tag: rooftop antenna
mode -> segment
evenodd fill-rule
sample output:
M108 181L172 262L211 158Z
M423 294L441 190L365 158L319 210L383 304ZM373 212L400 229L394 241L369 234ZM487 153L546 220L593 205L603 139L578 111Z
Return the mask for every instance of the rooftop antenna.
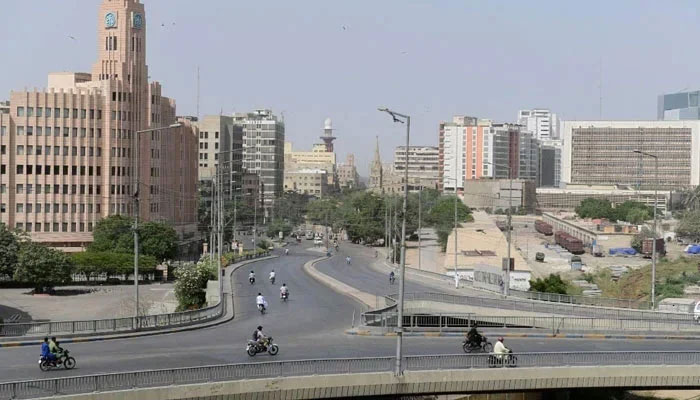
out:
M197 119L199 122L200 114L200 68L201 67L197 66L197 83L196 104L196 109Z

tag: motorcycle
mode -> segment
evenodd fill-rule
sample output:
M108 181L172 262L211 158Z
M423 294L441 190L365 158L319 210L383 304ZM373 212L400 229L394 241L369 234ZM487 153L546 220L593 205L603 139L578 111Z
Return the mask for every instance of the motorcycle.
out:
M67 370L73 369L76 365L76 361L74 357L69 356L69 350L64 350L58 354L56 360L51 360L45 357L40 357L38 362L40 370L45 372L52 369L59 368L62 366Z
M255 282L255 277L249 277L249 282L252 286Z
M273 276L269 278L271 284L274 284L275 282L275 277Z
M266 309L265 305L261 304L258 304L258 310L259 310L261 314L265 314L266 310Z
M493 354L489 355L488 362L490 368L497 367L517 367L517 357L513 353L511 349L508 349L508 353L502 354Z
M289 296L289 292L288 291L281 294L281 299L285 302L287 301Z
M272 337L268 337L265 344L260 344L256 341L252 340L248 340L246 351L248 355L252 357L259 353L267 352L273 356L278 354L279 349L278 345L272 343L273 340Z
M477 344L467 339L462 343L462 347L465 353L470 353L476 350L484 352L491 352L493 348L492 342L489 342L485 336L481 336L481 342Z
M389 277L390 284L393 285L395 282L395 275L394 277L393 275Z

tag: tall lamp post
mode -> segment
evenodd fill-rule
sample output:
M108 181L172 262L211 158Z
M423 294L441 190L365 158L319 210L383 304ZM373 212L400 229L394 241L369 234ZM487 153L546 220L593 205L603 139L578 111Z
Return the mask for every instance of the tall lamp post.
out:
M655 175L654 198L653 223L653 232L652 255L652 265L651 288L651 309L655 310L655 289L656 267L656 252L657 230L657 221L658 181L658 156L653 154L638 150L633 150L633 153L639 154L643 156L654 158L655 168Z
M396 367L395 374L398 376L402 375L402 346L404 295L405 260L406 254L406 221L408 194L408 155L410 140L410 116L396 112L384 107L379 107L378 111L387 113L392 116L394 123L406 123L406 154L404 166L404 189L402 225L401 248L400 275L399 288L398 310L397 331Z
M140 134L160 131L180 127L181 123L175 123L168 126L160 127L137 131L135 133L135 156L134 179L134 188L133 192L134 204L134 217L133 228L134 250L134 299L135 303L134 316L138 321L139 311L139 291L138 280L139 258L139 193L140 177L139 173L140 169Z
M443 180L450 181L454 181L455 186L454 187L454 273L455 287L459 289L459 280L460 280L458 272L458 234L457 230L458 226L458 214L457 210L458 206L458 201L457 186L458 180L455 178L451 178L443 177Z
M500 164L484 161L484 164L488 164L496 167L505 168L508 170L509 182L509 205L507 215L506 238L507 236L507 262L505 280L503 287L503 296L509 296L511 257L512 212L513 207L512 202L513 179L512 168L508 165ZM522 193L522 186L521 191Z

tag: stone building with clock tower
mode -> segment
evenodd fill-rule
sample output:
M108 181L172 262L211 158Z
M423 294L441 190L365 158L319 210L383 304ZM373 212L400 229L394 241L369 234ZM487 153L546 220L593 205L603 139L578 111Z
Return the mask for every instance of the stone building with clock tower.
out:
M8 226L26 231L33 240L66 251L80 251L92 241L92 232L97 221L109 215L134 215L134 194L138 184L139 214L143 221L156 220L169 222L175 227L183 243L197 243L197 129L185 119L177 119L174 100L163 96L160 82L148 82L148 68L146 62L146 16L144 6L139 0L102 0L98 14L97 58L91 73L71 72L49 73L47 89L11 91L10 101L0 108L0 220ZM136 135L137 131L172 125L180 121L180 127ZM135 174L137 145L139 152L139 175Z

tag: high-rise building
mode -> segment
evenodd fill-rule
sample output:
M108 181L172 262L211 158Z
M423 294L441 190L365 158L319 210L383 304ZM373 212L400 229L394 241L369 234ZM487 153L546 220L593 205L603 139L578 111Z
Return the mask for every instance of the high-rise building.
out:
M284 190L314 196L320 198L325 196L329 193L328 176L327 171L322 169L299 169L301 170L288 171L290 172L285 171L284 180Z
M377 136L375 149L374 158L370 165L369 170L370 174L368 184L368 190L379 193L383 192L383 165L382 165L379 147L379 141Z
M567 184L592 185L616 185L622 188L667 190L691 187L700 184L700 121L564 121L563 126L563 141L561 175L561 180ZM635 149L658 156L658 182L653 158L634 153Z
M0 158L0 219L8 226L26 231L32 239L66 251L79 251L91 242L95 223L109 215L134 213L134 196L138 196L140 217L144 220L164 220L174 225L181 239L190 239L197 233L197 134L190 122L176 117L174 100L164 97L159 82L149 82L146 61L146 19L144 7L138 0L102 1L98 16L97 59L91 73L67 72L49 74L47 90L11 91L8 113L0 112L0 140L2 147ZM141 130L172 125L179 121L182 126L161 131L138 134Z
M671 94L659 95L657 105L657 120L700 120L700 91L693 91L691 92L680 92Z
M553 113L547 109L533 109L529 110L520 110L518 114L518 124L523 125L527 131L533 133L536 139L541 140L558 139L560 124L557 114Z
M415 191L421 188L429 188L436 189L439 176L439 151L438 147L430 146L409 146L407 153L405 146L398 146L395 150L394 155L393 172L403 178L404 175L406 158L408 157L408 175L409 191Z
M199 152L198 161L200 181L209 181L215 177L220 160L225 169L219 171L219 175L227 175L240 186L240 176L242 168L242 141L243 131L241 126L234 124L232 116L216 115L207 115L195 122L199 130Z
M345 163L338 164L337 169L339 188L357 188L360 184L360 180L355 163L355 159L354 154L348 154Z
M314 144L311 151L294 151L292 142L285 142L284 154L285 162L285 173L305 169L321 169L326 171L326 178L328 182L328 190L332 190L336 188L338 184L336 165L336 156L334 152L328 152L326 143Z
M462 190L466 181L488 178L505 179L510 178L537 181L539 172L539 141L521 125L505 123L495 123L490 120L458 116L450 123L440 124L438 177L439 189L450 192L455 190L455 183L458 191Z
M260 109L247 113L235 113L233 117L234 124L241 126L243 130L243 167L246 172L258 174L263 191L262 196L265 206L269 208L273 205L275 199L283 193L285 127L284 123L268 109Z
M539 179L537 185L539 187L559 187L561 178L561 151L562 145L560 140L545 140L540 142L540 155L539 159L540 163L539 170Z

